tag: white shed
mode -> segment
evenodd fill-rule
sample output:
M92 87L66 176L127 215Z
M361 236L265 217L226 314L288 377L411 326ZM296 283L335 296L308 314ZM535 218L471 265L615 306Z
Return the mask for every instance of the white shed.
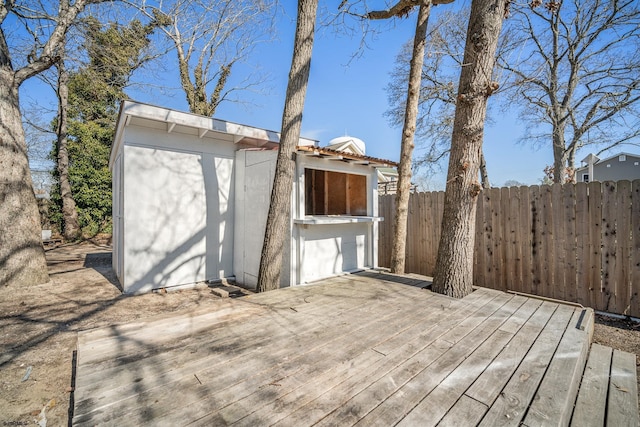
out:
M125 293L136 293L227 278L251 288L255 287L280 135L274 132L130 101L122 103L110 160L113 177L113 267ZM389 161L317 147L314 140L301 138L297 149L295 182L291 202L291 219L284 259L281 286L298 285L353 270L377 267L377 188L376 167L394 166Z

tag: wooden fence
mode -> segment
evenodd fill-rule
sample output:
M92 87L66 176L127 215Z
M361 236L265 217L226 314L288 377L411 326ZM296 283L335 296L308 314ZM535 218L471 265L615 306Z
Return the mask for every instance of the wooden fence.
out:
M545 186L494 188L482 192L478 199L476 218L476 234L474 256L474 284L495 289L515 291L574 302L603 311L640 317L640 180L602 183L598 182ZM444 203L444 192L413 193L410 198L406 258L406 271L432 276L434 270ZM379 214L385 218L380 227L379 248L379 265L389 266L395 205L395 195L387 195L379 198Z

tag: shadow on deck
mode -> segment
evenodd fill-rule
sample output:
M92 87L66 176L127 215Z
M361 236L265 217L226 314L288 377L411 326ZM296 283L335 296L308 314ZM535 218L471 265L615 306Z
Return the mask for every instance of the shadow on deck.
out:
M592 310L480 288L460 301L422 289L428 282L427 278L366 272L329 279L311 286L289 288L235 299L220 300L219 309L83 332L78 338L78 358L73 425L281 425L286 426L319 425L444 425L567 425L571 420L590 345L593 328ZM579 393L590 409L592 399L602 399L602 393L585 394L586 386Z

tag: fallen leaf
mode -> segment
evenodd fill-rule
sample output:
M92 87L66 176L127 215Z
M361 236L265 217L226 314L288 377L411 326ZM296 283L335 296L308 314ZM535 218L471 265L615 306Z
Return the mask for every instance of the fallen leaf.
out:
M618 386L618 385L614 383L614 384L617 389L618 390L622 392L628 393L630 391L624 387L620 386Z

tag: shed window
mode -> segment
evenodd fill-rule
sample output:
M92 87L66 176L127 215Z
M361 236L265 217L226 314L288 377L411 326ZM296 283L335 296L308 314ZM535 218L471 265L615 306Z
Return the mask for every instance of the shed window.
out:
M626 161L626 155L620 155L619 157L619 161L621 162Z
M312 169L305 169L305 215L342 215L367 216L367 176Z
M589 174L583 174L582 177L583 178L582 181L585 182L589 182Z

